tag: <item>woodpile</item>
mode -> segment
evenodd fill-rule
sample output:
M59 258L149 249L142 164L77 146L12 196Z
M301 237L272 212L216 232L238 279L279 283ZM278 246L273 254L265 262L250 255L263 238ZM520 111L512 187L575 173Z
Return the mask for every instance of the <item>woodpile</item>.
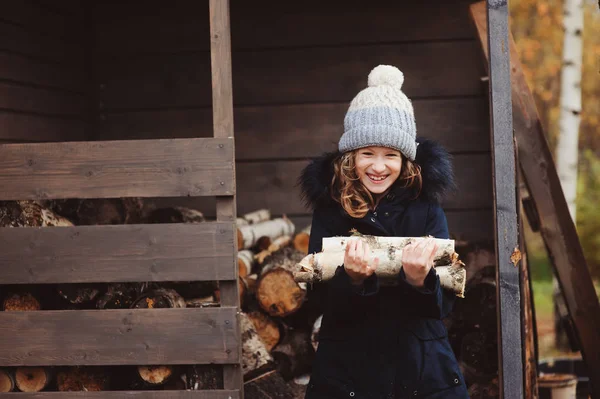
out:
M347 238L326 238L322 254L307 254L311 226L303 226L299 229L286 217L272 217L268 210L259 210L241 216L236 221L239 241L238 264L241 311L242 359L246 398L303 398L317 347L322 317L322 304L308 302L307 284L327 280L339 263ZM495 259L492 247L455 245L453 240L441 240L436 262L437 274L449 273L441 280L459 296L455 310L445 322L448 327L450 340L474 397L492 397L497 390L497 342L494 265ZM0 286L1 311L39 311L65 309L146 309L220 306L220 292L217 282L178 281L96 284L59 284L12 286ZM0 392L136 390L223 389L222 367L217 365L137 365L105 367L17 367L0 369ZM200 211L179 207L151 209L144 212L140 200L120 200L10 201L0 203L0 226L22 227L29 226L70 226L80 224L157 223L201 223L206 220ZM401 249L406 243L379 239L371 245L374 250L390 254L390 248ZM382 266L382 273L397 275L398 261ZM466 277L464 271L465 265L455 256L459 252L466 265Z

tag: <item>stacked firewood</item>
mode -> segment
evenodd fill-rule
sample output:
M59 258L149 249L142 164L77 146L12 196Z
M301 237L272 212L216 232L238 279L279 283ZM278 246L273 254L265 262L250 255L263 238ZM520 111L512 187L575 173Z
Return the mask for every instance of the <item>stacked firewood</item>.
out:
M318 343L322 304L310 303L306 285L298 277L298 264L307 256L310 226L301 226L299 230L287 217L272 217L269 211L263 209L243 215L237 219L239 287L241 308L242 358L246 398L303 398ZM465 298L457 299L454 311L446 320L451 344L467 381L471 398L492 398L498 396L498 379L495 267L494 245L479 245L456 242L456 249L467 266ZM219 306L219 288L217 282L165 282L157 283L73 284L0 286L0 304L3 311L26 311L64 309L103 309L213 307ZM20 391L33 392L44 390L71 391L187 389L191 390L223 388L221 367L214 365L177 366L140 366L129 367L29 367L0 369L0 392ZM39 202L27 201L0 202L0 227L47 226L141 223L202 223L205 219L200 211L179 207L145 209L140 200L107 199L103 200L76 200Z
M260 210L245 215L237 220L238 236L238 256L240 283L240 301L243 312L241 316L243 365L245 384L245 397L250 398L268 398L268 392L272 392L278 398L300 398L304 396L304 386L307 382L314 355L314 349L311 343L312 322L304 316L302 310L306 301L307 291L306 284L296 282L294 276L298 263L306 256L308 249L309 227L297 232L295 226L287 217L272 218L268 210Z

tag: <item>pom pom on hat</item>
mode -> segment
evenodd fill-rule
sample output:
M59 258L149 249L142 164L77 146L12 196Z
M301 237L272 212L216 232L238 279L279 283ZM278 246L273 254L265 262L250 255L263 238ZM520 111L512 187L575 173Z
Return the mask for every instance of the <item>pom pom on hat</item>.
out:
M351 102L344 120L344 132L338 144L339 151L344 152L370 146L382 146L397 149L410 160L415 160L416 154L416 126L413 109L410 99L401 91L405 76L398 68L388 65L377 65L368 76L368 86L359 92Z
M387 65L379 65L370 72L368 76L368 87L385 86L390 86L396 89L401 90L404 80L404 76L402 72L397 68L393 66Z

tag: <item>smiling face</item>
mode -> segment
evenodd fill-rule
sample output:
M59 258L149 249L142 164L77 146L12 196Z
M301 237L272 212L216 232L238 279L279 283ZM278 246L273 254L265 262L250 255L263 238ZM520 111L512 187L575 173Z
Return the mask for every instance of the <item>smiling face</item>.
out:
M398 178L400 174L402 166L402 156L400 152L391 148L374 146L360 149L356 151L355 166L357 175L363 185L372 193L376 195L386 192Z

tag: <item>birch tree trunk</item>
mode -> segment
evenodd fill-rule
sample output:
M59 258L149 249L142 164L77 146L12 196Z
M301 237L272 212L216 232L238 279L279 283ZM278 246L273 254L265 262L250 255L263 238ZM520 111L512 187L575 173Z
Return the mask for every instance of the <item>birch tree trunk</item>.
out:
M582 43L583 24L584 20L583 0L564 0L563 23L564 32L561 80L559 134L556 152L557 170L573 222L576 223L576 201L578 165L578 144L581 113ZM558 348L567 349L568 345L565 330L569 317L559 285L555 277L553 281L554 289L555 315L556 336L555 343Z
M561 78L560 113L560 129L556 151L557 167L562 186L572 218L575 222L576 210L575 204L577 183L578 143L581 111L582 47L583 17L583 0L564 0L564 17L563 21L564 29L563 56Z

